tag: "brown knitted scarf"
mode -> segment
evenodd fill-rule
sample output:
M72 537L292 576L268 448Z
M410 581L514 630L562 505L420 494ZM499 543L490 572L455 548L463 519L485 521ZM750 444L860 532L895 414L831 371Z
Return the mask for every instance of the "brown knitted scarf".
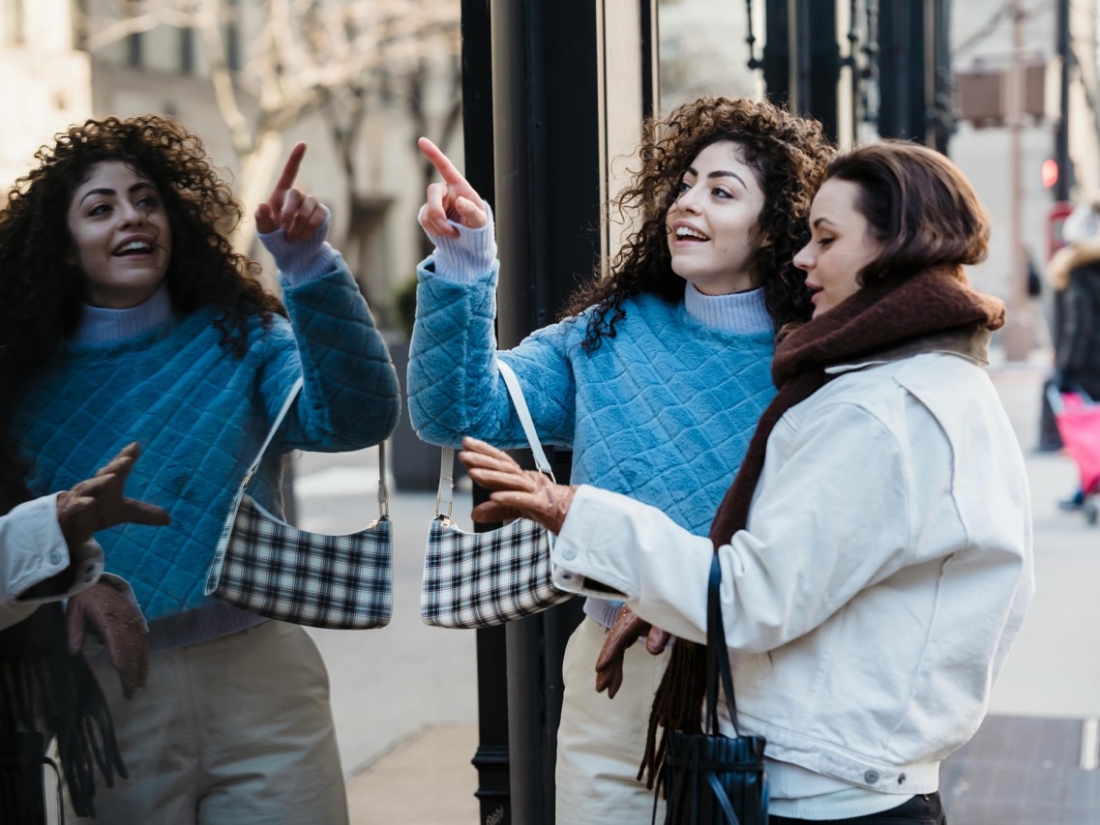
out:
M826 382L826 367L878 357L896 358L938 348L931 342L946 332L969 336L978 331L994 330L1004 325L1005 307L999 299L973 291L961 269L947 268L922 272L901 281L881 283L862 289L833 309L794 330L778 344L771 370L779 393L763 413L740 468L717 511L709 534L716 552L747 524L750 504L763 466L767 440L775 424L788 409L809 397ZM701 711L705 689L705 646L677 639L667 669L655 697L640 776L647 775L647 786L652 788L664 763L668 731L676 730L697 734L701 729ZM658 727L663 729L658 745Z

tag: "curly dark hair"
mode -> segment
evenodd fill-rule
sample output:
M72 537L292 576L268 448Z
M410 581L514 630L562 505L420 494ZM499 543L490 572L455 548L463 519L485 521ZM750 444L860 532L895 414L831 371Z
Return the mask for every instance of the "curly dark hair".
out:
M730 140L738 144L744 162L754 171L765 197L758 224L760 236L772 242L757 249L749 263L754 282L764 286L766 308L777 326L809 319L813 309L802 273L791 264L795 254L809 239L807 220L812 198L835 151L818 122L791 114L771 103L711 96L680 105L665 119L647 119L638 155L643 166L632 173L632 182L612 204L622 217L636 210L643 218L640 228L631 233L605 273L577 288L568 301L561 317L576 316L591 307L584 347L589 353L599 347L602 336L614 337L616 323L625 317L624 300L639 293L651 293L671 302L682 300L686 282L672 271L665 218L678 195L678 185L699 152L713 143Z
M120 160L153 183L167 210L173 241L166 279L173 309L186 314L211 303L220 309L216 324L223 334L222 343L237 357L243 356L249 315L261 314L266 327L274 313L287 314L277 298L264 290L257 278L260 265L233 251L226 234L237 226L244 212L226 183L213 168L199 139L174 122L153 115L127 119L89 120L57 135L53 146L44 146L35 154L39 165L10 188L7 205L0 211L0 382L6 394L55 354L62 340L77 328L86 282L71 253L74 248L66 217L74 191L88 178L95 163Z

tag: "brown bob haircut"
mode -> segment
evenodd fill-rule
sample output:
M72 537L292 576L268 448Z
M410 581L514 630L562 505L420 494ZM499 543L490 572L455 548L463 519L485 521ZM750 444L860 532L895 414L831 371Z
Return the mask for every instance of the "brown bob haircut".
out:
M904 278L934 267L974 265L987 257L990 232L989 219L970 183L958 168L942 154L919 144L899 141L884 141L859 148L839 156L828 165L825 178L848 181L860 186L856 207L868 222L870 233L884 245L879 255L859 273L860 284L866 286L888 279Z

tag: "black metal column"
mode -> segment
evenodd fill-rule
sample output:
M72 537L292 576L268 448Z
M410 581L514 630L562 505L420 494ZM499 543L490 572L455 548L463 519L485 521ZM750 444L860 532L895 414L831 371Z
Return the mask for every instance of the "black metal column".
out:
M597 5L589 0L491 0L496 200L501 277L498 292L498 335L501 348L513 346L534 329L552 322L579 279L591 277L600 252L600 151ZM566 640L581 618L582 604L578 600L506 626L511 804L511 823L554 823L554 763L562 694L561 664ZM568 478L568 456L555 455L559 481Z
M1070 74L1074 60L1070 38L1070 0L1057 0L1056 27L1057 25L1056 48L1061 62L1060 73L1059 116L1055 127L1054 146L1054 159L1057 165L1058 177L1053 189L1054 201L1069 201L1074 177L1072 163L1069 152L1069 96Z
M765 43L763 51L762 65L767 99L776 105L787 106L790 98L791 84L790 34L792 22L788 0L765 0Z
M908 139L924 143L926 126L925 119L925 35L924 0L894 0L880 4L878 24L880 96L878 129L881 136Z
M579 281L593 276L601 250L601 126L600 87L602 3L587 0L462 0L466 175L477 190L490 198L495 211L501 272L498 289L497 331L500 348L514 347L531 331L552 322ZM567 639L583 615L580 599L557 608L478 636L480 745L473 763L478 767L482 822L491 825L553 823L556 735L562 700L561 664ZM652 110L656 96L656 0L638 0L642 35L639 83L646 114ZM568 480L572 455L557 450L551 458L559 481Z
M509 775L507 667L505 628L498 627L477 631L479 746L471 762L478 771L478 788L475 794L480 801L479 823L497 825L511 821ZM491 56L491 25L489 0L462 0L462 78L465 175L475 189L489 198L495 190L493 100ZM475 503L485 499L485 491L475 487Z
M930 29L932 34L929 56L932 62L932 90L926 137L928 145L942 153L947 155L949 140L955 129L950 34L951 0L932 0Z
M766 39L763 58L764 77L769 100L786 106L795 112L812 116L820 121L827 135L836 141L838 133L838 98L837 87L841 65L840 50L836 35L836 0L796 0L793 4L785 0L767 0L765 7L765 25Z
M497 153L497 205L502 273L498 294L498 332L502 348L516 345L530 331L551 322L578 277L590 276L599 254L598 238L584 231L599 224L599 137L595 7L591 2L559 2L553 10L542 0L493 0L493 50ZM562 689L561 665L565 641L581 618L577 602L507 625L509 727L512 823L552 823L554 819L554 772L557 726L560 715Z

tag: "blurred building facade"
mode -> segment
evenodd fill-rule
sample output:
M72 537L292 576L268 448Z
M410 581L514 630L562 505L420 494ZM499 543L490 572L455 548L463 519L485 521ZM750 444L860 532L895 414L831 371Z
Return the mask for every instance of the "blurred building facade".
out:
M680 101L702 94L762 95L762 72L749 69L748 6L753 8L757 57L765 44L764 2L747 3L722 0L660 0L661 78L661 108L666 110ZM1004 126L982 128L961 120L950 137L949 154L969 177L990 214L994 228L988 260L970 271L977 287L1008 298L1012 256L1010 225L1010 134ZM1056 2L1024 3L1023 51L1029 58L1048 64L1047 118L1029 120L1023 129L1024 209L1023 242L1040 266L1045 260L1047 244L1047 216L1053 198L1040 179L1043 161L1052 157L1055 108L1057 103ZM1076 64L1070 74L1070 154L1075 172L1072 200L1082 202L1100 199L1100 35L1096 0L1074 0L1071 4L1070 38ZM1014 55L1010 0L957 0L950 4L951 56L952 70L968 69L976 65L1005 66ZM854 130L845 127L850 114L849 69L844 68L838 85L840 146L850 145ZM837 2L837 37L843 55L849 26L849 4ZM875 124L865 122L858 129L859 141L876 140Z
M8 186L30 167L36 149L62 128L92 114L91 61L88 55L73 48L73 29L68 25L70 0L0 0L0 108L6 115L4 127L0 131L0 199L5 199Z
M0 0L0 99L11 116L0 133L0 186L5 190L33 164L34 150L60 131L89 117L159 114L174 118L202 138L211 157L232 179L249 215L270 185L291 145L302 140L310 145L299 181L333 209L332 242L340 248L376 311L386 322L393 295L413 274L424 249L415 215L424 195L425 169L414 144L419 134L427 134L456 156L462 158L460 104L457 88L459 0L396 0L367 3L356 0L326 0L313 6L330 15L344 10L344 31L388 10L408 21L410 9L421 9L431 20L427 33L436 39L417 45L418 33L407 28L387 36L403 50L389 66L364 53L381 41L364 33L335 45L325 40L319 47L324 66L303 53L303 44L326 33L286 27L273 57L273 27L279 4L264 0L165 0L132 4L111 0ZM308 70L321 79L286 93L308 96L298 113L292 100L274 138L257 150L269 155L259 183L248 188L243 177L240 133L218 98L208 42L190 22L200 14L217 14L223 53L214 57L225 65L245 132L263 122L263 106ZM350 80L341 74L340 60L359 69Z

